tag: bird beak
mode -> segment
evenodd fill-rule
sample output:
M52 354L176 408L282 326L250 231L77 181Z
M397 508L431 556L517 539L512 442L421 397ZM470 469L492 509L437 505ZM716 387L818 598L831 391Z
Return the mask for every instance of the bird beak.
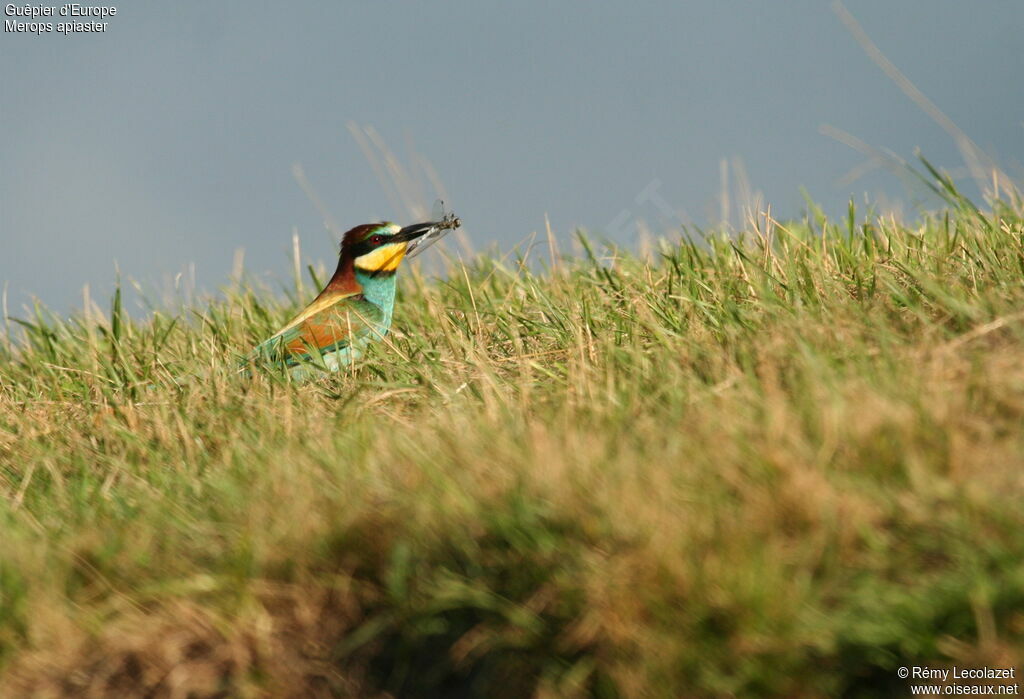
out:
M407 241L408 245L405 252L407 258L414 257L436 242L451 230L461 226L461 220L453 214L447 214L440 221L426 222L414 224L401 229L394 237L401 241Z
M413 241L421 237L430 233L440 225L440 222L425 222L408 225L402 229L391 239L396 242L405 241Z
M428 247L440 237L446 231L443 222L422 222L405 227L395 236L401 240L409 241L405 253L407 258L411 258Z

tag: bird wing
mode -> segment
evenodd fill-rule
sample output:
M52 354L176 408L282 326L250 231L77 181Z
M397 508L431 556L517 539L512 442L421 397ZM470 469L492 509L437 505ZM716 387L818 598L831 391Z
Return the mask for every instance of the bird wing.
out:
M319 297L284 327L254 349L249 358L272 362L283 362L289 366L316 359L322 355L348 347L355 340L365 338L370 339L384 335L383 325L384 313L380 307L367 300L360 293L323 298Z

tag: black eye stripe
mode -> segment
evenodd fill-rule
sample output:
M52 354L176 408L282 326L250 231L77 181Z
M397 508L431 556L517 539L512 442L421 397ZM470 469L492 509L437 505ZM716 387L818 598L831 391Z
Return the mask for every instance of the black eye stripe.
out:
M388 237L375 235L359 243L354 249L354 256L357 257L367 254L389 242L387 238ZM373 242L373 238L380 238L379 242Z

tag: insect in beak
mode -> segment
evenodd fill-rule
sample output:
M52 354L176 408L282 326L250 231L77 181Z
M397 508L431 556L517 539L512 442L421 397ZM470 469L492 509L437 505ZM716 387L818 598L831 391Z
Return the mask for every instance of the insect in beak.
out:
M410 241L406 251L406 257L410 258L421 253L439 240L450 231L461 226L461 220L452 213L448 213L438 221L413 224L400 230L395 237L401 240Z

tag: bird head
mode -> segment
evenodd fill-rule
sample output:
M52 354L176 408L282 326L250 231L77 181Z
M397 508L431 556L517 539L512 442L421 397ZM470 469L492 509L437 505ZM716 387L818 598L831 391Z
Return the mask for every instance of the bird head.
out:
M341 254L343 259L347 257L352 260L355 267L358 271L373 275L394 273L405 256L410 244L435 229L437 224L433 222L417 223L403 228L389 222L360 225L350 230L344 235L341 247Z

